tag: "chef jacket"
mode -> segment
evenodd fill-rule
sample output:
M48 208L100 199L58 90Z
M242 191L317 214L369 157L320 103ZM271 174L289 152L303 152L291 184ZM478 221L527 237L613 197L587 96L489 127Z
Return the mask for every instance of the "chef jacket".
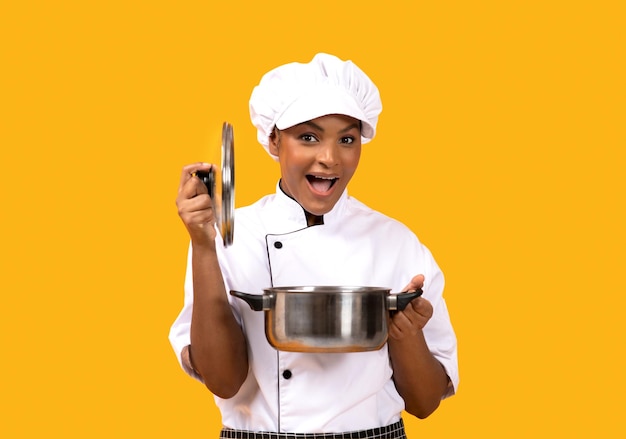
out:
M430 252L407 227L399 222L369 208L344 192L332 210L323 217L323 224L308 227L303 209L297 202L284 194L277 184L276 193L265 197L250 206L237 209L233 244L226 249L218 236L216 243L226 289L263 295L263 288L302 285L338 285L383 287L397 293L417 274L425 275L423 296L433 304L434 314L423 330L430 351L446 370L451 383L448 396L454 393L458 383L456 338L443 297L444 277ZM229 399L215 398L225 427L244 430L305 433L354 431L384 426L398 421L405 404L395 387L386 344L378 351L347 353L302 353L278 351L268 343L264 330L264 312L254 311L242 300L229 295L231 307L247 338L249 369L248 376L237 394ZM170 341L184 370L193 375L181 358L183 348L189 345L193 295L190 252L186 277L184 306L171 328Z

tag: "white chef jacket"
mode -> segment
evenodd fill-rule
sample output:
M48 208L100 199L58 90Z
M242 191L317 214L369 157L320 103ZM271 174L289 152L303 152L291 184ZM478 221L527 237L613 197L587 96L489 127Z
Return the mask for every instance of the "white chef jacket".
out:
M218 256L227 291L236 290L254 294L263 294L263 288L300 285L339 285L383 287L397 293L417 274L425 275L423 296L432 303L435 312L423 331L429 348L436 359L442 363L452 383L451 395L458 385L457 348L456 339L442 294L444 283L443 275L429 251L408 228L399 222L369 208L344 192L332 210L323 217L324 224L307 227L304 211L298 203L284 194L277 184L276 193L262 198L253 205L237 209L233 244L227 248L217 239ZM405 403L395 388L386 344L378 351L350 353L299 353L278 351L267 342L264 330L264 312L254 311L242 300L229 295L233 313L245 332L248 342L249 373L239 392L230 399L215 398L225 427L255 431L312 433L321 432L342 432L375 428L399 421ZM185 286L184 307L171 328L170 340L180 363L182 349L190 343L190 329L193 293L191 262L189 258Z

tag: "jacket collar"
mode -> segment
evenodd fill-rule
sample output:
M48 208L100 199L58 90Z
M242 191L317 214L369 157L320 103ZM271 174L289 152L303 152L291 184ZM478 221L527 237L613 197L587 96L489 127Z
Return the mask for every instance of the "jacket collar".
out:
M286 194L280 187L280 181L276 185L276 194L274 200L272 211L273 215L272 221L280 231L277 233L285 233L296 230L307 228L306 212L298 202ZM332 210L323 216L324 224L331 224L337 222L345 207L348 197L346 188Z

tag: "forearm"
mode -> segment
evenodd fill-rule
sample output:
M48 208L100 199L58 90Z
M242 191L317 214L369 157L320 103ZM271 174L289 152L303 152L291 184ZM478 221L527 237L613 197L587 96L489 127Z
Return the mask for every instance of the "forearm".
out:
M389 352L393 370L393 377L397 390L404 400L406 405L406 411L420 418L425 418L436 410L447 391L448 383L448 377L442 365L435 358L429 350L421 330L409 337L398 339L390 338L388 344Z
M191 339L190 357L193 366L211 392L222 398L229 398L235 395L246 378L248 370L247 351L244 335L233 314L227 298L223 280L214 245L192 248L192 261L194 297L190 335Z

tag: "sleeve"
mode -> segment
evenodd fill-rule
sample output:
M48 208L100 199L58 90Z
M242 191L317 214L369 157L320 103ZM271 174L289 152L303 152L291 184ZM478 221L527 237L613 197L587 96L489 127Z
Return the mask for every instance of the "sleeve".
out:
M433 306L433 315L424 329L424 334L431 353L441 363L450 379L450 386L445 397L454 395L459 384L457 341L456 335L452 325L443 292L445 282L443 274L429 250L422 245L426 265L425 274L424 297L430 301Z
M190 332L193 303L193 289L191 257L191 244L189 246L187 261L187 266L184 285L184 300L183 307L170 329L169 336L169 340L178 361L185 372L197 380L202 381L201 377L194 371L189 354L190 336Z

